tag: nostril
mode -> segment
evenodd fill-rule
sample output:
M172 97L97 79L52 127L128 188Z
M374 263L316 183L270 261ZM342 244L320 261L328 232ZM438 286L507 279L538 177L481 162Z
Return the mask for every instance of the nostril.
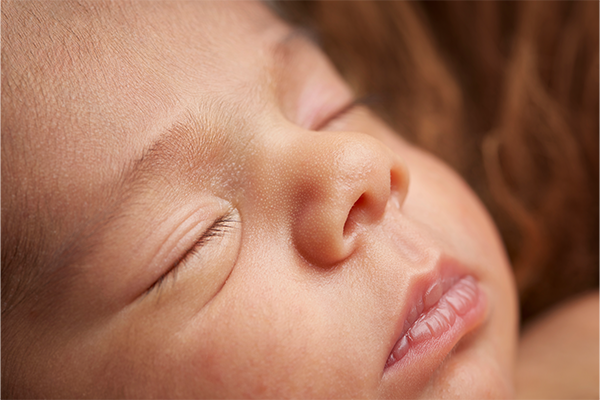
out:
M406 196L408 191L409 181L409 175L407 166L402 162L398 162L392 169L390 173L390 178L391 200L396 204L397 208L401 208Z
M357 225L365 223L371 223L378 219L382 215L385 208L385 201L381 201L378 198L376 193L365 192L356 200L347 215L347 218L344 225L343 232L344 236L348 236L352 234Z
M364 210L368 207L368 200L366 194L363 193L357 200L353 205L348 214L348 216L344 225L343 232L344 236L348 236L352 231L355 224L362 219L362 214L364 214Z

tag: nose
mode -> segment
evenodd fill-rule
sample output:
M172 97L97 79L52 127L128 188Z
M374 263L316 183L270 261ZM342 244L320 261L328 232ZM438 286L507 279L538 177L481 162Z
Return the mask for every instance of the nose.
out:
M404 162L381 142L365 134L353 133L317 133L307 134L285 147L288 154L284 156L288 169L288 192L293 205L291 209L291 231L294 244L299 253L311 263L322 266L332 266L350 256L355 250L358 236L369 227L381 221L387 206L401 207L407 192L409 175Z

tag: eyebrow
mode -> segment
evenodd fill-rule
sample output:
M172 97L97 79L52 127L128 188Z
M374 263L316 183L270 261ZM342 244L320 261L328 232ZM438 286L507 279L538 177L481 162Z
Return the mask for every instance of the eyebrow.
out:
M193 154L194 159L198 159L198 153L208 157L207 150L216 144L227 144L222 140L227 138L227 135L219 135L219 130L230 125L232 111L226 112L222 106L214 102L203 106L204 110L188 111L174 123L160 134L157 140L145 149L140 157L134 160L126 175L134 178L128 181L145 181L152 178L166 166L181 163L181 157ZM276 71L285 71L290 61L290 54L299 44L298 40L315 44L315 36L311 31L301 27L295 27L270 47L271 59L271 68ZM183 164L188 165L194 164L192 160L186 158Z
M227 136L218 133L229 126L229 116L218 107L212 108L199 112L187 112L169 127L149 146L143 151L141 156L132 161L126 176L126 181L135 188L139 183L143 184L155 179L164 172L175 169L179 171L188 169L197 165L199 161L210 158L212 150L227 143Z

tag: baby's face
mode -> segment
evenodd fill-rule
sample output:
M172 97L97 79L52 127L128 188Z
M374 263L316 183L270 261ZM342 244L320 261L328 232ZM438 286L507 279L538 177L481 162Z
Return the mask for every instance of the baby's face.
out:
M318 49L256 2L217 2L114 4L106 7L93 1L87 10L67 11L65 2L40 21L28 12L7 7L3 30L12 43L3 49L3 93L9 78L18 83L11 98L3 99L3 151L4 189L18 199L4 204L3 215L35 205L46 228L43 266L28 285L32 291L15 309L10 325L15 338L11 361L11 382L36 397L279 397L326 398L504 397L512 394L511 374L516 335L516 299L509 267L496 231L485 210L460 178L442 163L408 144L362 107L352 105L353 95Z

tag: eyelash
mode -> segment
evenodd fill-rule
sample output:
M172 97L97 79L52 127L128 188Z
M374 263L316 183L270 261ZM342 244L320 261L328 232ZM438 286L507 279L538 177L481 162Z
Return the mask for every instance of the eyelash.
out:
M232 212L219 218L204 232L187 252L176 261L172 265L164 274L147 289L146 294L148 294L156 290L157 291L165 282L168 279L174 282L177 276L177 272L181 266L182 266L200 251L201 248L211 240L216 237L222 237L230 231L238 221L232 217Z

